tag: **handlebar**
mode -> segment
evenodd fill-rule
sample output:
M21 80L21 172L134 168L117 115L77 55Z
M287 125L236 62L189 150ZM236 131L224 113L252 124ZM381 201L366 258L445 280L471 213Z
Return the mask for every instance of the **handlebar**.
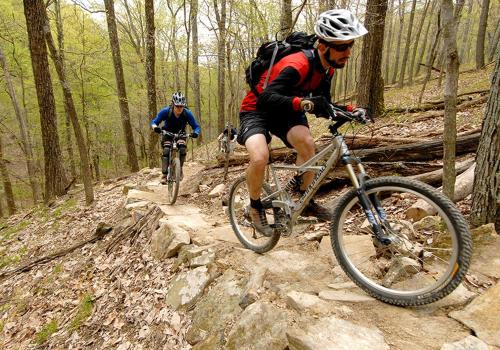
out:
M171 137L176 140L179 139L186 139L186 140L190 138L191 136L190 134L181 132L182 133L176 133L178 134L172 133L163 129L162 130L162 135L165 135Z
M361 123L362 124L367 124L371 121L369 119L364 117L363 112L359 111L353 112L345 111L337 107L332 104L329 104L330 109L328 119L338 121L343 123L352 121Z

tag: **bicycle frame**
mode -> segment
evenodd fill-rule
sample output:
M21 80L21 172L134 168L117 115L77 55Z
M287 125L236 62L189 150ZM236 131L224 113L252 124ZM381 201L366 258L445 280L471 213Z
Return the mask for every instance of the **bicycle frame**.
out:
M325 178L330 170L341 160L345 165L349 176L352 183L357 189L361 189L360 183L362 184L366 175L364 168L359 159L351 155L342 135L336 134L330 144L313 157L304 163L298 166L279 164L269 164L270 173L276 186L276 191L267 196L262 200L271 199L272 206L283 209L289 218L292 226L296 222L298 217L317 191L321 183ZM315 177L304 193L298 201L294 202L278 180L275 170L281 170L296 171L299 176L308 171L312 171L316 173ZM319 161L325 158L330 153L325 165L320 166L314 165ZM357 165L359 172L359 179L354 169L353 164ZM274 198L279 198L279 200L272 200Z

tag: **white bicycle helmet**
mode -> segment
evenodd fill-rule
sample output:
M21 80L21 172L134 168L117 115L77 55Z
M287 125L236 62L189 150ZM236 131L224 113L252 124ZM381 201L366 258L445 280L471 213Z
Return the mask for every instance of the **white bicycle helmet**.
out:
M180 92L175 92L172 96L172 104L175 106L186 106L186 99L184 95Z
M358 38L368 33L367 29L358 20L349 10L341 9L335 9L326 11L320 14L316 22L314 30L318 38L328 42L337 41L344 41Z

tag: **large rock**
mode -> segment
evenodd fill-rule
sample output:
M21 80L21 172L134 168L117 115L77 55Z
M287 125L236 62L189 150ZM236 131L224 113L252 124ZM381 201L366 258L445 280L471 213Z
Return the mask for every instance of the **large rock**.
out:
M219 184L212 189L208 195L211 198L215 198L221 196L224 192L226 187L224 183L220 183L222 184Z
M282 350L286 348L287 344L286 333L288 316L286 312L270 304L259 301L247 307L231 330L226 344L225 349L230 350L252 350L256 349L275 350Z
M492 230L485 234L485 231L480 231L484 234L475 233L476 243L474 246L472 261L470 271L478 272L491 278L500 279L500 257L499 253L500 249L500 236L492 234ZM489 226L485 225L484 230Z
M375 301L375 299L366 294L360 294L344 290L324 290L319 293L319 298L326 300L340 301L351 302L360 302Z
M185 230L179 227L173 227L167 224L173 234L173 238L164 255L168 258L177 255L181 247L190 243L191 239L189 233Z
M167 197L166 192L162 193L155 193L137 190L135 189L131 189L128 191L127 198L127 204L133 203L139 201L147 201L159 204L166 204L167 202Z
M312 324L305 324L299 329L294 330L287 333L287 337L289 342L289 348L292 350L316 350L320 349L329 350L351 350L356 349L385 350L389 350L389 346L385 341L382 332L376 328L371 328L360 326L333 316L323 318Z
M206 286L212 281L215 276L215 270L209 270L205 265L192 270L188 271L177 276L167 293L166 298L166 303L175 309L188 308L196 303L197 299L201 296Z
M441 350L488 350L488 345L476 337L475 337L471 335L459 341L451 343L445 343L441 348Z
M234 270L227 270L224 275L217 280L215 285L198 303L193 313L191 327L186 335L186 340L192 345L204 340L206 338L211 335L217 334L224 329L227 323L243 311L238 304L240 296L246 283L246 280L238 279Z
M151 242L151 252L153 256L157 259L162 259L166 257L168 248L174 238L174 234L171 231L168 225L162 224L157 230L153 232Z
M256 262L258 266L265 266L268 271L268 276L266 279L272 283L279 286L284 296L289 292L293 290L304 292L318 292L327 286L333 276L330 266L325 262L323 258L315 254L311 254L306 252L293 252L285 250L276 250L264 256L259 257Z
M333 309L332 304L325 301L321 299L317 296L312 294L299 292L295 291L290 291L287 295L286 301L288 306L302 313L304 312L318 314L325 314L329 313Z
M500 346L500 283L497 283L495 286L490 288L482 295L475 298L464 310L451 312L450 316L458 320L474 330L478 338L493 346Z

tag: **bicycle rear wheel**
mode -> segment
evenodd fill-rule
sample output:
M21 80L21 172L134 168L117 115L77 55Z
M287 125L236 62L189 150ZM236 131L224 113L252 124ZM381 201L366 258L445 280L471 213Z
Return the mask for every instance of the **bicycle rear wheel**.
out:
M180 159L176 156L172 161L170 165L170 175L168 181L168 203L173 205L176 201L178 194L180 182L180 173L181 169L180 164Z
M365 186L376 221L380 224L383 234L389 237L390 242L383 243L374 236L372 228L361 206L355 189L350 190L337 201L331 227L331 239L334 252L340 265L346 273L355 283L372 296L387 303L404 306L424 305L438 300L449 294L460 284L468 269L472 252L471 238L467 223L459 211L450 200L430 186L420 182L397 177L383 177L367 181ZM418 217L412 207L417 201L423 202L436 213L423 218Z
M229 213L229 219L234 232L243 246L258 253L263 253L272 249L277 243L281 235L275 229L272 235L268 237L255 230L249 218L250 202L250 198L246 182L246 176L242 176L235 181L230 190L228 207ZM266 210L266 216L270 225L274 224L274 216L273 207ZM264 182L262 190L262 199L264 203L266 195L270 195L271 191L269 185Z

